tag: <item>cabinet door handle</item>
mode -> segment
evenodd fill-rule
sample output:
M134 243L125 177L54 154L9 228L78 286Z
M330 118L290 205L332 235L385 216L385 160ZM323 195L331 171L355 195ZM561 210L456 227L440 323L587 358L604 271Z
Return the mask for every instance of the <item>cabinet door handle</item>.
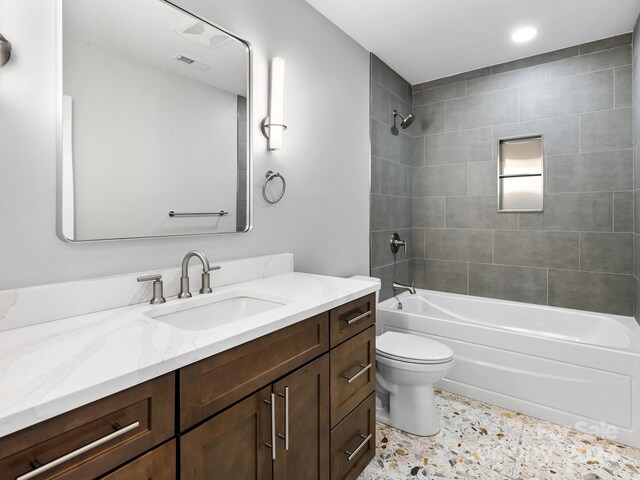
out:
M372 367L372 363L370 363L366 365L359 364L362 368L362 369L352 376L343 376L348 382L350 384L353 382L367 371Z
M285 387L284 394L278 394L279 396L284 398L285 404L285 432L284 436L280 434L277 435L281 438L285 440L285 450L289 450L289 387Z
M271 392L270 396L270 400L263 400L266 404L270 405L271 419L271 443L265 442L265 445L271 449L272 453L272 460L276 459L276 410L275 394Z
M345 320L348 325L351 325L371 315L372 314L372 310L370 310L349 320Z
M139 427L140 423L137 421L97 440L75 450L67 454L52 461L16 478L16 480L28 480L54 468L59 465L99 446L105 443Z
M348 461L351 461L368 442L372 437L372 433L367 436L361 435L359 436L364 439L360 445L352 452L345 450L344 449L344 453L348 455Z

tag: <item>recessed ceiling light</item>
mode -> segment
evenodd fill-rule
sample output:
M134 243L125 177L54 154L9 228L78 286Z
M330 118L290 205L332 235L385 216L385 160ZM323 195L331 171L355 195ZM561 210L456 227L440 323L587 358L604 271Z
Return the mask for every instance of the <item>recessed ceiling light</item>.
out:
M537 34L537 29L530 27L526 27L528 28L523 28L518 30L514 32L512 36L512 40L517 43L521 43L529 41L533 39Z

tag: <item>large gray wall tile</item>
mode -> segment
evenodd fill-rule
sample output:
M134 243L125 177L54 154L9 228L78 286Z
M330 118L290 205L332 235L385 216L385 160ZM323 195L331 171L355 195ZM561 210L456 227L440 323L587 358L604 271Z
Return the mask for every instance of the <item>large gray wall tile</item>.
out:
M422 198L413 198L413 226L423 228L444 228L445 224L445 197L422 197Z
M612 231L613 223L613 193L596 192L598 193L571 193L549 194L545 195L543 213L534 213L520 214L519 229L521 230L585 231L604 232Z
M492 232L487 230L443 229L427 229L425 232L425 258L439 260L465 261L467 262L492 263Z
M445 103L441 102L420 107L414 108L413 112L416 118L412 127L412 134L417 135L425 135L445 132Z
M408 229L412 227L412 198L374 194L372 196L371 225L372 231L399 229Z
M413 138L412 149L412 166L416 167L425 165L425 141L426 137L421 136Z
M636 190L634 193L634 232L638 234L640 234L640 193Z
M574 57L550 63L546 65L547 79L551 79L582 74L631 64L631 45L626 45L617 48L606 50L591 54Z
M446 228L496 229L518 229L518 214L512 213L497 213L497 197L491 196L489 197L448 197L446 200Z
M425 228L413 228L412 235L412 244L410 245L411 251L413 258L424 258L424 248Z
M398 132L398 161L404 165L409 166L413 166L414 143L414 139L410 136L405 133L402 130Z
M510 231L495 230L494 235L494 244L493 249L494 263L508 265L575 269L579 269L579 234L570 232Z
M431 89L436 87L458 83L490 75L492 74L492 68L490 66L454 75L417 84L413 86L413 92Z
M631 66L627 66L623 67L615 68L615 108L628 107L632 105L632 70Z
M440 102L466 96L467 91L465 82L428 89L413 93L413 106L415 107L428 104Z
M467 82L467 95L475 95L492 91L505 89L533 83L540 82L545 80L545 65L541 65L532 67L516 70L501 74L471 80Z
M373 119L371 121L371 155L397 162L399 161L399 140L397 135L392 134L391 127L377 120Z
M633 212L634 208L633 203L633 192L614 192L614 232L633 232L633 225L634 221L633 216Z
M469 295L494 298L538 304L547 304L547 270L538 268L494 265L469 263Z
M497 65L492 66L492 74L498 74L543 64L577 55L579 52L579 46L573 46L562 49L516 60Z
M380 193L380 164L383 160L378 157L371 156L371 193Z
M613 108L613 70L605 70L583 75L558 79L520 87L520 116L522 120L528 120L583 113Z
M634 258L633 233L580 233L580 234L580 270L598 272L634 274Z
M465 294L467 293L467 263L435 260L413 259L412 264L415 284L416 288Z
M635 282L635 295L636 299L635 306L635 316L636 320L640 325L640 281L636 277Z
M570 271L566 270L549 270L549 305L599 312L623 315L633 315L635 285L633 276L612 274Z
M392 286L394 281L406 284L411 283L412 271L410 261L401 261L391 265L370 270L373 277L380 278L382 283L379 295L379 301L383 301L395 295Z
M410 93L411 95L411 85L375 55L371 54L371 74L372 80L391 92L407 103L411 102Z
M398 233L402 239L408 242L408 245L412 245L413 241L412 234L412 229L400 229L396 230L392 230L372 232L371 237L371 267L374 268L390 265L396 262L407 260L412 257L409 249L406 255L402 248L394 255L391 250L390 245L390 240L393 233Z
M513 124L497 126L493 127L494 145L497 148L497 140L517 136L525 136L542 134L544 151L545 155L559 155L579 152L579 115L568 116L537 120ZM497 149L493 154L493 158L497 158Z
M518 89L510 89L479 95L471 96L446 102L446 131L464 129L518 122Z
M390 126L394 124L393 111L396 110L405 115L407 112L412 111L410 105L380 85L374 82L371 82L371 117Z
M617 47L623 45L631 44L632 40L632 34L631 32L586 43L579 46L581 55Z
M412 176L413 172L411 167L385 160L380 160L380 178L384 180L380 182L379 192L383 194L409 197L412 193Z
M546 172L547 193L569 192L612 191L633 190L633 150L618 150L605 152L571 155L553 156L547 157Z
M471 163L467 164L467 181L468 195L473 196L484 196L497 195L497 162L480 162L478 163Z
M467 166L464 164L454 164L413 168L414 195L417 197L430 196L445 196L466 195L467 191Z
M491 128L481 128L475 129L425 136L425 161L426 165L432 165L473 162L488 161L493 159L493 145L492 132Z
M586 152L632 148L632 108L623 108L619 109L585 114L581 115L580 123L581 133L581 151Z

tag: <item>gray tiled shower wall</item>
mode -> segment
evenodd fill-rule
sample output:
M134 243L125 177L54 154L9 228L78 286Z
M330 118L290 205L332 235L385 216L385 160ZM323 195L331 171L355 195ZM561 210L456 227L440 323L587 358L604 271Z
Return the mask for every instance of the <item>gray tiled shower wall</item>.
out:
M634 170L634 146L632 100L632 34L619 36L412 86L413 95L403 108L411 104L417 119L411 128L392 138L386 110L390 98L401 99L405 88L400 78L372 55L372 94L372 274L391 279L393 260L383 247L394 227L413 244L409 259L401 256L394 279L404 280L411 275L418 287L474 295L633 316L638 280L634 278ZM496 149L498 138L543 133L545 156L545 205L543 213L497 213ZM400 145L406 134L411 135L412 149ZM391 295L386 288L382 297Z
M635 276L636 306L635 315L636 319L640 324L640 177L638 176L640 173L640 99L638 96L640 92L640 18L639 16L634 30L633 43L633 89L632 107L633 115L633 129L634 163L635 168L634 183L634 234L635 256L634 272Z
M391 251L389 242L392 234L396 232L412 246L413 245L412 232L413 149L414 139L408 135L409 130L403 130L399 127L400 121L394 122L393 115L394 109L406 116L411 111L412 93L410 84L372 54L371 59L371 226L371 275L380 278L382 283L381 299L389 298L392 294L391 284L394 280L404 283L410 283L412 277L410 260L412 256L411 249L406 255L401 251L394 257Z

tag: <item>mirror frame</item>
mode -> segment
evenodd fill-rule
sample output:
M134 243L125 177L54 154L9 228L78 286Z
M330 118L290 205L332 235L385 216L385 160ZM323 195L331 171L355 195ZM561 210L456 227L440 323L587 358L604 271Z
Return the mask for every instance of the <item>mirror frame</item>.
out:
M244 45L247 50L247 130L246 134L247 148L247 177L246 182L247 224L244 230L240 231L195 233L126 237L118 237L102 239L92 239L80 240L68 238L65 234L64 221L64 207L65 203L63 192L65 184L64 176L63 147L63 27L63 0L56 0L55 9L56 32L55 47L56 51L55 68L56 133L56 234L62 240L69 243L82 243L105 242L142 239L155 239L218 235L230 235L250 232L253 227L253 142L252 134L253 116L253 49L251 43L213 22L176 5L169 0L157 0L193 18L206 23L232 37Z

